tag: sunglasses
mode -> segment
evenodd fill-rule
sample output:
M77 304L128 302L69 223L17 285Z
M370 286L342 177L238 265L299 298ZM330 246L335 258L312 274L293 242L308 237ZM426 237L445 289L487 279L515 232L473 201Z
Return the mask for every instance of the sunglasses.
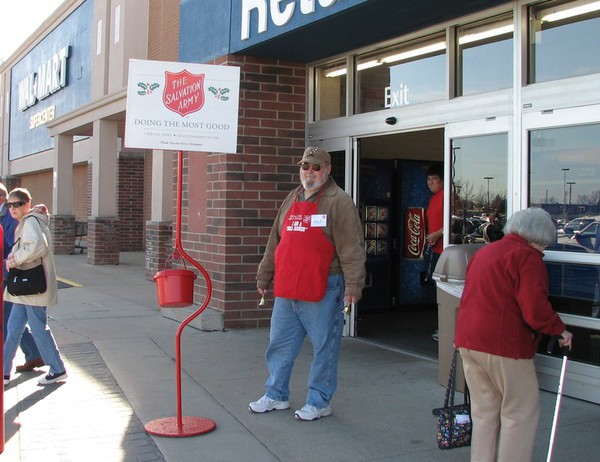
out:
M302 170L308 171L311 167L313 171L317 172L321 170L321 165L319 164L312 164L307 162L303 162L301 165Z
M6 204L8 208L18 208L22 207L25 203L25 202L18 201L16 202L7 202Z

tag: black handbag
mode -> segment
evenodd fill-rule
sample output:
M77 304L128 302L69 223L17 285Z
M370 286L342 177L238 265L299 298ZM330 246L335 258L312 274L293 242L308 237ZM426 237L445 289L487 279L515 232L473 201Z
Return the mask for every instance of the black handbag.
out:
M458 405L454 405L455 388L456 378L456 369L458 349L455 349L453 357L445 399L443 407L432 410L433 415L437 416L437 435L438 447L441 449L449 449L471 445L471 441L472 425L470 407L470 398L467 390L464 404Z
M42 264L30 269L24 270L16 268L12 268L9 270L6 282L7 289L10 294L16 296L40 294L46 292L47 288L46 279L43 265Z

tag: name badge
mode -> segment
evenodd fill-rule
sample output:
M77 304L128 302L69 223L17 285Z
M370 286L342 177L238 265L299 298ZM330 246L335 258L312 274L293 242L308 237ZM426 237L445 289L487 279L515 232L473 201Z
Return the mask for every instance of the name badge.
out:
M326 227L327 223L327 215L325 214L314 214L316 215L311 215L311 227Z

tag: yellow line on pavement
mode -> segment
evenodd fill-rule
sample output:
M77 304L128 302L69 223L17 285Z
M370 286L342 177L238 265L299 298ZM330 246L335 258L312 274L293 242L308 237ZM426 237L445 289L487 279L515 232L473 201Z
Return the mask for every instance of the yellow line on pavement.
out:
M70 285L74 287L82 287L82 285L64 278L57 276L57 280Z

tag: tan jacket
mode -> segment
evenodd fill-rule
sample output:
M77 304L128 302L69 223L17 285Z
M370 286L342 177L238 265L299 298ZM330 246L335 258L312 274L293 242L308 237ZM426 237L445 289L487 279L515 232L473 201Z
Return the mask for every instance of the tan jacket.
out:
M48 216L31 210L20 222L15 231L15 243L11 252L16 267L20 269L29 269L39 265L41 260L44 267L47 285L46 293L23 296L13 296L5 289L4 300L19 304L35 306L50 306L58 303L58 292L55 266L52 251L50 245L50 233L48 227Z
M365 285L365 262L366 258L362 225L355 205L351 198L345 191L338 187L334 180L330 178L319 201L318 214L327 214L327 225L323 230L326 237L336 248L328 274L336 274L343 273L345 282L345 295L360 296ZM283 202L274 221L264 255L257 272L257 288L262 289L268 289L273 279L275 250L281 238L281 232L286 215L302 189L302 185L291 192ZM308 199L309 203L316 201L317 193Z

